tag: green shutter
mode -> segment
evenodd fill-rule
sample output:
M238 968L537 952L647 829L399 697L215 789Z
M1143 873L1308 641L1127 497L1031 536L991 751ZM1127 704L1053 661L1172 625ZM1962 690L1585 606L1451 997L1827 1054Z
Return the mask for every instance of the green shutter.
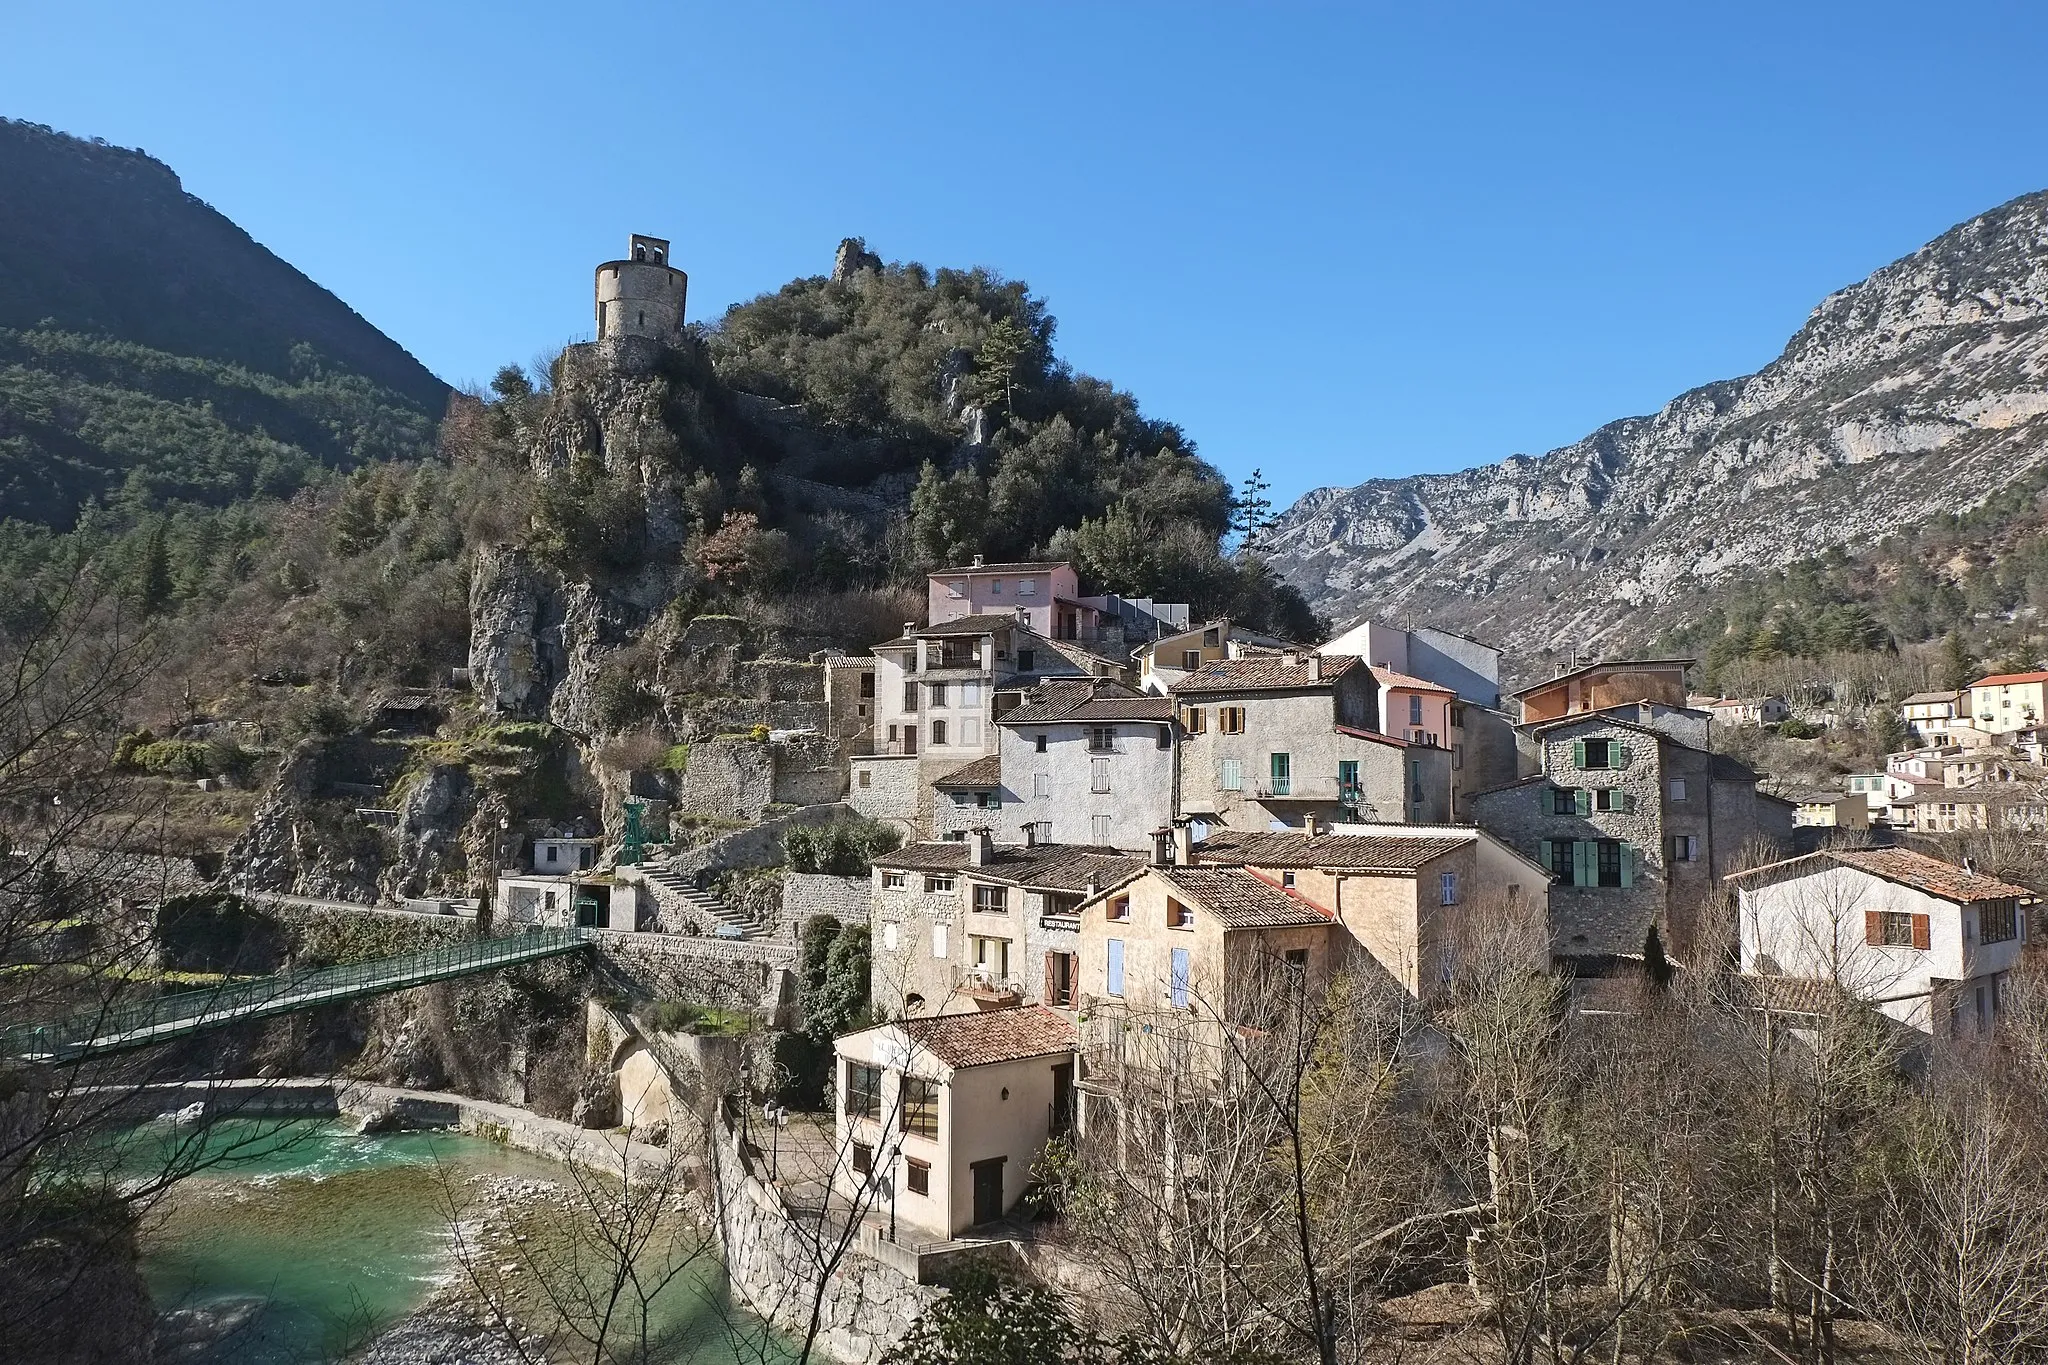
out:
M1585 741L1581 739L1573 741L1574 766L1583 770L1586 766L1586 748Z
M1598 885L1598 864L1597 860L1598 846L1596 841L1581 840L1573 842L1573 870L1572 885L1584 887Z
M1630 753L1627 746L1610 742L1609 749L1609 767L1615 769L1626 768L1630 762Z
M1625 888L1632 886L1633 874L1634 851L1632 845L1624 843L1620 848L1620 885Z
M1580 816L1589 816L1592 812L1592 792L1587 789L1578 789L1573 792L1575 812Z
M1554 841L1549 839L1540 839L1539 844L1539 861L1546 872L1554 877L1555 860L1554 855Z

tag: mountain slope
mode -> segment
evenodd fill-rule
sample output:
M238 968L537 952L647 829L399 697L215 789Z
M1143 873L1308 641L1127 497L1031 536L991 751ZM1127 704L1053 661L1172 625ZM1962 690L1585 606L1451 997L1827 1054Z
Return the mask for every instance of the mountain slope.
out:
M1954 228L1918 251L1822 301L1779 358L1754 375L1691 389L1654 415L1616 420L1569 447L1478 469L1313 490L1284 513L1268 540L1275 566L1321 610L1341 622L1368 613L1435 622L1523 653L1623 646L1704 613L1717 586L1839 546L1861 546L1940 514L1966 510L2033 473L2048 441L2048 195L2048 191L2025 196Z
M171 169L141 153L65 136L38 125L0 121L0 344L0 513L47 524L67 525L83 501L129 486L138 501L184 498L213 502L258 491L285 491L318 465L340 466L423 451L449 390L393 340L183 188Z

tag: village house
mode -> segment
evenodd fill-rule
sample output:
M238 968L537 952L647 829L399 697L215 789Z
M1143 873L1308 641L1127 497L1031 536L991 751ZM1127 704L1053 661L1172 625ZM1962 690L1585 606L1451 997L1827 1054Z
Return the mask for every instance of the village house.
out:
M1757 727L1775 724L1791 717L1793 709L1784 698L1773 696L1759 696L1744 698L1717 698L1708 703L1706 708L1715 723L1727 726L1748 726Z
M940 1242L1004 1216L1023 1194L1050 1138L1071 1129L1075 1102L1075 1026L1067 1016L1041 1006L1030 1005L993 1011L901 1019L839 1037L834 1043L838 1075L837 1150L848 1155L833 1171L834 1194L867 1210L867 1218L901 1240L900 1224Z
M1305 819L1363 818L1409 822L1440 822L1448 818L1450 805L1450 754L1442 747L1416 744L1380 732L1378 683L1360 658L1288 652L1209 662L1173 687L1183 735L1179 782L1181 815L1200 823L1250 829L1302 825Z
M1900 714L1910 736L1917 745L1934 746L1948 743L1947 731L1966 724L1961 715L1963 693L1955 690L1918 692L1907 696L1900 703Z
M1739 897L1741 970L1748 975L1826 983L1874 1005L1886 1015L1917 1031L1962 1036L1987 1032L1997 1019L2005 977L2020 961L2036 899L2028 890L1900 848L1831 849L1737 873L1728 879Z
M964 617L1010 614L1041 638L1101 647L1101 654L1126 660L1133 647L1171 631L1185 631L1189 623L1187 605L1156 603L1149 599L1127 599L1113 594L1082 597L1076 567L1065 561L986 563L977 555L970 565L933 571L927 578L927 623L936 626Z
M1552 871L1550 910L1553 954L1582 975L1598 974L1606 963L1643 954L1651 927L1657 928L1666 951L1681 958L1692 950L1698 911L1752 840L1783 845L1792 828L1792 805L1757 790L1758 773L1732 758L1684 742L1662 729L1596 711L1527 726L1539 770L1509 785L1473 795L1472 812L1479 827Z
M1169 634L1138 647L1133 658L1139 688L1163 696L1176 684L1206 663L1242 657L1250 653L1301 649L1297 644L1252 631L1226 618L1219 618L1199 626Z
M1540 725L1570 716L1603 711L1619 706L1645 702L1676 710L1691 710L1685 679L1691 659L1605 661L1586 665L1511 694L1519 709L1519 724L1524 727Z
M871 999L887 1014L917 1015L1000 1008L1026 1001L1071 1008L1078 969L1077 907L1091 889L1118 881L1145 861L1111 848L1037 844L1028 825L1026 843L997 844L983 827L962 840L916 843L874 859L871 875Z
M2033 783L1993 781L1960 788L1921 782L1910 793L1893 799L1889 812L1889 822L1895 830L1923 834L1942 834L1997 830L2021 832L2048 830L2048 786Z
M1793 805L1793 823L1795 827L1864 830L1870 827L1870 802L1864 793L1773 783L1767 787L1768 794L1789 802Z
M1966 689L1963 717L1979 730L1999 734L2031 728L2048 721L2048 671L2025 672L1993 675L1978 679Z
M1030 828L1038 844L1083 844L1141 851L1150 845L1154 832L1173 823L1176 813L1179 732L1174 703L1169 697L1142 694L1117 682L1097 681L1044 683L998 721L1002 830Z
M1862 797L1866 801L1868 818L1873 821L1885 819L1888 814L1888 804L1886 774L1882 773L1848 774L1844 780L1846 790Z

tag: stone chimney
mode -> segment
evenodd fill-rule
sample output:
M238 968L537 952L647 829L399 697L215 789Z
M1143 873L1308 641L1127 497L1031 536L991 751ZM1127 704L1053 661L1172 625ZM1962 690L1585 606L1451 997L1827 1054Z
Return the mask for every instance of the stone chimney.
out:
M971 566L977 568L983 567L984 563L984 555L977 553L972 557Z
M1322 676L1321 663L1321 655L1316 653L1310 653L1306 659L1308 678L1309 682L1319 682Z
M1304 814L1304 833L1311 838L1317 837L1320 832L1318 817L1312 811Z
M969 831L967 841L969 866L984 867L992 860L993 850L993 843L990 829L985 826L973 828Z
M1179 865L1186 866L1193 864L1193 836L1191 823L1184 821L1173 826L1173 836L1175 855L1175 860Z
M1284 651L1281 656L1281 661L1285 667L1292 668L1299 666L1301 659L1298 653L1291 651Z
M1153 832L1153 853L1152 866L1165 867L1173 866L1174 845L1173 832L1170 828L1163 827Z
M912 636L918 628L916 621L905 621L903 624L903 634L907 637Z
M1028 849L1037 847L1037 835L1038 827L1036 823L1028 821L1022 825L1023 846Z

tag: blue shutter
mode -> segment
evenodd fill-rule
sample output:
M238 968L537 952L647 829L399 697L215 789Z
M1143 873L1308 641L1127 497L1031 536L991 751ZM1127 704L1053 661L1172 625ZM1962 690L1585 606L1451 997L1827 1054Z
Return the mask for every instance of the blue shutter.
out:
M1124 941L1120 939L1107 939L1107 972L1106 993L1113 996L1122 996L1124 992Z
M1186 948L1173 948L1171 952L1169 989L1171 1005L1176 1008L1186 1008L1189 997L1190 953Z

